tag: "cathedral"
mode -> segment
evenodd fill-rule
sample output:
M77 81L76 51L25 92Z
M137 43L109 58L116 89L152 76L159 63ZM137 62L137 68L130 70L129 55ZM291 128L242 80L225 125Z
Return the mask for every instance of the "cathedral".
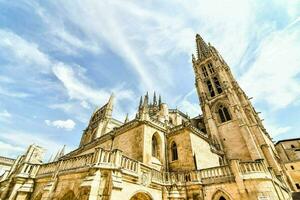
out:
M29 146L25 154L21 155L15 160L11 161L11 166L0 178L0 200L285 200L292 199L292 191L298 191L293 180L283 164L270 136L264 127L255 109L233 76L229 67L215 47L203 40L201 36L197 33L196 40L197 53L191 57L195 76L195 84L201 109L203 114L192 118L177 109L168 108L167 103L163 102L160 96L155 94L151 98L148 93L141 97L135 118L131 120L126 117L124 123L113 118L114 96L110 97L106 104L94 111L87 126L82 135L78 148L66 154L59 152L53 161L46 163L42 161L43 148L36 145Z

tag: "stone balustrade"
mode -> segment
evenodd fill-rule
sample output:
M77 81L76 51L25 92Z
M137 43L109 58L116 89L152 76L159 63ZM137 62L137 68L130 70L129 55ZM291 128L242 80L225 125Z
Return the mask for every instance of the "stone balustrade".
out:
M58 170L63 171L69 170L82 168L91 166L92 162L93 164L93 159L94 153L89 153L91 154L86 154L81 156L75 157L65 160L61 161L60 169Z
M234 177L228 165L225 166L220 166L206 169L198 170L183 172L160 172L156 170L152 169L151 173L153 182L163 184L170 185L175 184L196 183L220 182L230 180Z
M127 156L122 155L121 162L121 168L127 170L131 172L138 173L138 168L139 162L130 158L126 157Z
M37 175L41 175L50 174L55 172L59 164L59 162L51 162L53 163L49 163L43 164L41 165L37 174Z
M245 174L259 172L265 172L265 168L263 162L261 161L248 161L246 162L244 161L239 163L240 171L243 174Z
M40 165L39 168L37 175L47 175L52 174L58 171L65 171L64 172L76 169L80 169L92 167L111 169L121 169L122 172L133 176L140 176L141 162L135 160L123 155L121 151L116 149L111 151L105 150L101 148L98 148L92 153L55 162ZM151 182L158 184L165 185L195 183L199 183L206 184L230 181L234 180L234 176L229 165L215 167L198 170L182 172L160 172L150 167ZM237 173L242 175L257 172L266 172L262 161L251 161L247 162L243 161L244 162L237 162ZM22 168L24 173L30 173L33 165L29 165L26 168Z

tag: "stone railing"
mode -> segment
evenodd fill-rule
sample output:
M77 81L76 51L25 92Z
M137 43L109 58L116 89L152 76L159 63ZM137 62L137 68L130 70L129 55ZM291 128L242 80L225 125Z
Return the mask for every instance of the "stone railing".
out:
M127 157L123 155L122 154L121 163L121 168L127 171L135 173L138 173L138 170L139 162L133 159Z
M15 159L5 157L1 156L0 157L0 164L9 166L13 165L13 164L15 160Z
M177 184L178 185L188 183L203 183L222 182L232 180L234 177L228 165L225 166L221 166L210 168L199 170L190 171L184 172L160 172L156 170L153 169L151 170L152 182L169 185Z
M93 165L93 159L94 153L89 153L91 154L87 154L80 156L71 158L66 160L62 160L60 166L60 171L65 171L69 170L82 168L91 166L92 163Z
M163 184L164 183L163 174L163 173L154 169L152 169L151 172L151 181L155 183Z
M95 154L94 165L100 168L115 168L117 164L116 162L118 161L117 156L117 155L120 151L119 150L115 150L111 151L105 150L101 148L97 148L94 154Z
M37 174L38 175L42 175L54 173L57 169L59 164L59 162L51 162L53 163L49 163L43 164L41 165Z
M239 163L240 172L243 174L253 173L258 172L265 172L265 168L263 162L261 161L244 161Z

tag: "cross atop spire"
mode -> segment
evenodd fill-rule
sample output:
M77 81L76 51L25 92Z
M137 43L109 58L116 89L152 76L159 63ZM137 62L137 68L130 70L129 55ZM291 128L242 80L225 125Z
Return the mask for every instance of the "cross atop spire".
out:
M210 56L210 54L211 54L208 46L201 36L198 34L196 34L196 39L197 51L198 59L200 59L201 60L206 58Z

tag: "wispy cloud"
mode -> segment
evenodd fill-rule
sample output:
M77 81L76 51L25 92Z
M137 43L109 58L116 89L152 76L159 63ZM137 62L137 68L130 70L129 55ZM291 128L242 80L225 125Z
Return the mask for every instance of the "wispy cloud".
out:
M300 21L299 18L281 31L275 31L271 34L262 42L257 51L257 57L253 64L241 78L241 83L246 89L246 91L255 97L256 101L266 101L272 109L278 109L283 108L294 102L300 95L300 83L298 76L300 73Z
M52 121L48 120L45 120L45 122L48 126L52 126L58 128L64 129L68 131L70 131L74 129L76 124L73 120L69 119L65 120L56 120Z
M30 133L24 131L14 130L12 129L8 130L1 128L0 142L1 154L1 155L6 156L10 156L15 157L21 153L25 152L26 149L29 145L33 144L37 144L41 146L47 150L47 155L57 151L57 149L58 149L64 145L58 140L57 141L52 139L47 135L44 134ZM68 150L70 150L69 147Z

